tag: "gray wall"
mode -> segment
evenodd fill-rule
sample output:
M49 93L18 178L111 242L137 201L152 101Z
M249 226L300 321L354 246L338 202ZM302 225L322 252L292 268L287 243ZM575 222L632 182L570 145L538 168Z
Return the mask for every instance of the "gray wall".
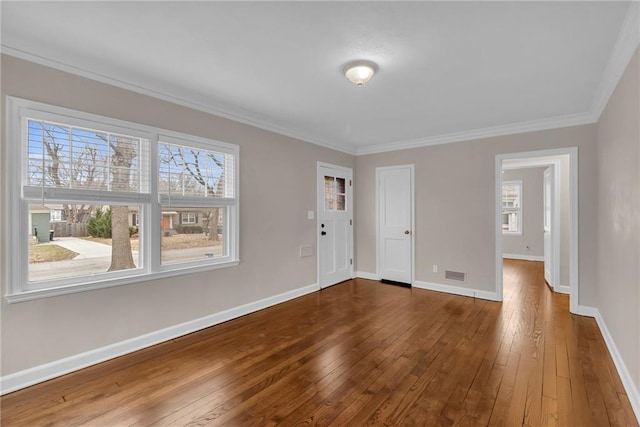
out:
M356 224L357 272L376 273L375 186L375 167L415 163L415 260L415 276L418 281L464 286L485 291L495 291L495 227L494 188L495 158L497 154L522 152L564 147L578 147L580 300L578 304L590 306L597 305L595 260L596 256L595 242L597 181L596 164L595 124L572 127L410 149L356 157L357 209ZM444 269L467 272L467 283L451 282L444 279ZM439 264L439 273L432 273L432 264Z
M8 374L151 332L316 282L316 257L298 258L299 245L315 243L315 222L306 219L306 210L315 210L315 173L317 160L356 168L356 270L375 273L375 167L402 164L416 164L416 279L445 284L442 273L431 273L431 264L468 272L467 286L486 291L495 291L494 166L495 154L579 146L579 186L580 304L599 308L636 384L640 388L640 215L640 198L639 61L637 52L597 125L588 125L354 157L152 98L6 56L2 56L2 118L4 122L6 94L239 144L241 148L241 209L240 266L181 277L7 305L5 298L1 302L2 376ZM1 209L2 271L6 271L8 244L5 199ZM287 196L286 207L268 195L277 181L282 194ZM6 160L7 141L3 133L1 158ZM2 175L0 188L6 189L6 176Z
M636 51L600 119L597 127L598 159L599 172L597 185L598 203L598 225L597 229L598 247L597 267L598 271L597 289L599 298L598 307L629 371L637 389L640 389L640 178L640 53Z
M307 210L316 210L316 161L323 161L349 167L354 167L355 157L259 129L7 56L1 56L2 118L5 118L6 95L10 95L237 144L240 148L240 266L143 283L12 304L1 298L2 376L208 315L311 284L316 283L316 257L299 258L299 245L316 245L315 221L307 219ZM2 136L2 159L6 159L6 147L10 142ZM2 238L4 255L8 251L7 240ZM275 184L280 197L272 197ZM6 176L2 176L2 189L6 186ZM2 208L0 214L4 219L8 213ZM7 289L6 281L2 285L3 295ZM0 232L0 237L7 234L6 228ZM3 254L2 263L9 262ZM0 270L7 271L4 263Z
M521 235L503 234L503 253L518 255L526 257L543 257L544 253L543 226L543 177L544 167L538 168L529 168L510 170L506 170L502 175L503 181L522 181L522 211L523 229Z

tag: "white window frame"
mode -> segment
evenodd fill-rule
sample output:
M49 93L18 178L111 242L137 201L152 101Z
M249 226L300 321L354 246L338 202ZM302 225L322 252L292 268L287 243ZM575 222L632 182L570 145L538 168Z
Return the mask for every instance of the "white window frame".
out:
M52 209L50 212L50 222L62 222L63 220L62 216L63 212L62 210L56 209Z
M513 180L511 181L502 181L502 191L501 206L504 195L504 187L507 186L514 186L514 185L519 187L519 207L502 207L502 212L514 212L518 214L517 231L502 230L504 235L523 235L523 182L520 180Z
M238 265L239 261L239 147L236 145L64 108L7 96L7 152L5 181L8 189L4 196L3 205L8 206L2 215L7 219L4 224L10 239L4 239L2 249L7 259L5 279L9 285L5 296L10 303L128 284ZM26 119L41 120L138 137L149 141L145 159L149 164L148 193L124 193L83 190L83 198L88 201L96 201L103 205L114 204L140 205L140 267L133 269L65 279L35 282L28 282L28 214L28 204L34 202L34 197L23 190L23 174L25 165ZM180 141L180 144L226 154L233 156L233 198L215 198L214 206L225 207L225 256L175 264L161 265L161 197L158 193L158 145L161 140L165 142ZM78 198L77 191L58 188L50 188L42 191L41 203L45 197L47 203L64 202L67 197ZM186 207L199 206L200 200L172 200L172 206L193 202Z
M193 225L197 224L196 216L196 212L188 211L180 213L181 217L181 225ZM187 219L185 220L185 215Z

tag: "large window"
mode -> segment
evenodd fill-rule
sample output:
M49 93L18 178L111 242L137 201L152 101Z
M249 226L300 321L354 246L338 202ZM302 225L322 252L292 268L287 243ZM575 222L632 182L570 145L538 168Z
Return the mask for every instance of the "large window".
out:
M11 145L9 162L11 189L8 202L12 241L17 243L17 251L9 251L11 284L8 296L10 302L138 281L147 279L238 264L237 231L237 172L238 146L9 97L10 135Z
M504 234L522 234L522 181L505 181L502 185L502 229Z

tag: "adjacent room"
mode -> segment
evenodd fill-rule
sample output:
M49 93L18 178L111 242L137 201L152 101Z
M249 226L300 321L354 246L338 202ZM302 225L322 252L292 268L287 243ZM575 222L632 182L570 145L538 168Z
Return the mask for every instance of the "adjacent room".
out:
M506 2L357 2L1 1L0 78L2 124L0 152L0 419L3 426L374 425L639 426L640 418L640 3L636 1Z

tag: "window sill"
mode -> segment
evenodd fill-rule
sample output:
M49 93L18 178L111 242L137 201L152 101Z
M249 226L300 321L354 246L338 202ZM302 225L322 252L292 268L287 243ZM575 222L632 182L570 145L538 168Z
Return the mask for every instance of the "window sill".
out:
M114 279L103 280L99 282L93 282L83 283L53 288L48 288L11 293L6 294L5 297L10 304L52 297L102 289L162 279L166 278L236 266L239 264L239 260L233 260L220 263L193 267L179 268L153 273L135 275Z

